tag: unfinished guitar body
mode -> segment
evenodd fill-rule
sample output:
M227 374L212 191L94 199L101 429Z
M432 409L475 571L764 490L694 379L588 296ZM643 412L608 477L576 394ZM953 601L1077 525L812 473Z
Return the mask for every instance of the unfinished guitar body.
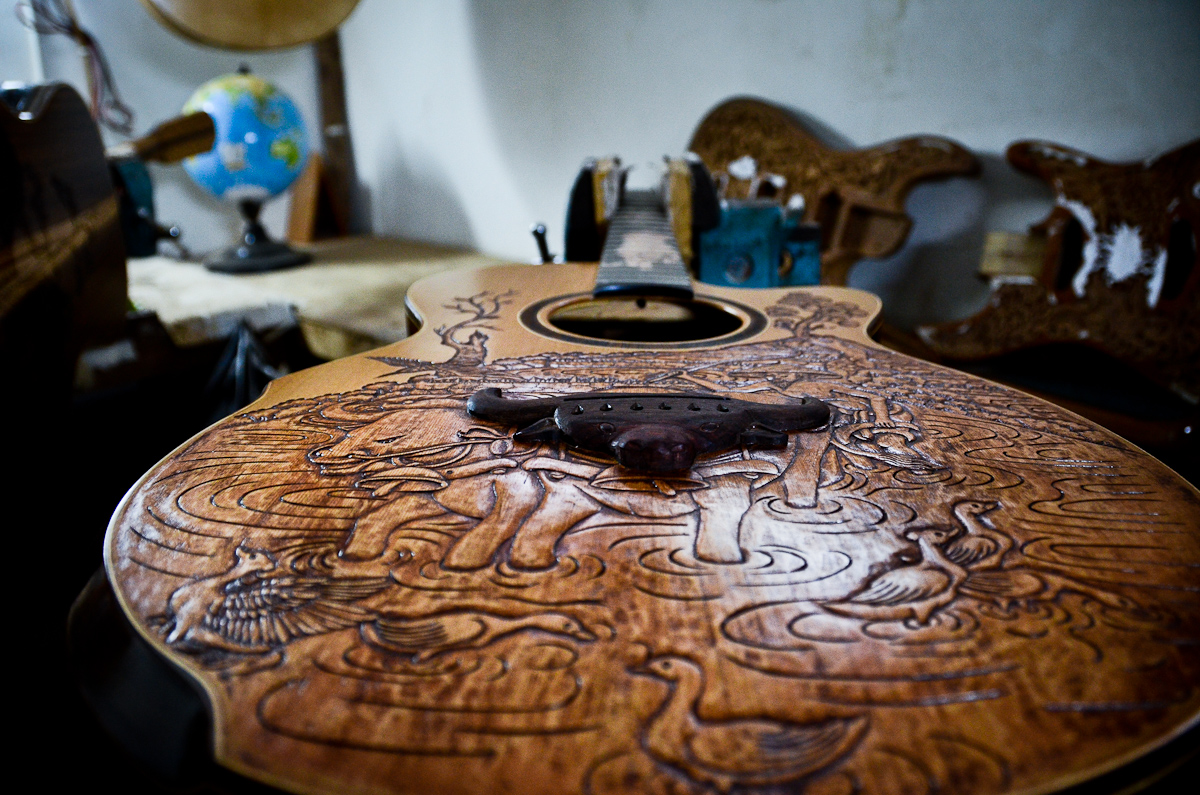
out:
M994 280L992 297L987 307L969 319L917 329L920 336L937 355L953 361L977 361L1043 345L1070 344L1091 347L1136 370L1154 384L1172 390L1194 406L1200 398L1200 249L1196 242L1200 224L1200 144L1198 140L1145 162L1107 163L1070 148L1042 141L1019 141L1008 148L1007 158L1014 167L1048 182L1055 194L1055 208L1030 232L1046 241L1041 265L1027 276L1009 276Z
M905 197L918 182L954 176L973 176L979 172L979 161L959 143L937 136L916 136L887 142L870 148L842 151L826 146L790 112L778 106L754 98L734 98L712 109L696 128L689 146L713 172L725 172L735 160L748 156L754 159L758 171L784 177L783 196L799 193L804 199L804 221L821 225L821 284L844 285L851 267L863 257L885 257L897 251L907 237L912 223L904 208ZM725 195L732 199L746 198L752 181L735 179L731 173Z
M129 618L152 645L202 685L211 703L217 760L247 775L297 792L380 793L1007 793L1052 792L1132 761L1194 725L1200 712L1200 494L1160 464L1106 431L1035 398L877 347L864 334L880 306L869 294L836 287L751 291L704 288L696 295L739 319L738 330L712 340L654 344L582 338L553 328L554 308L589 295L595 266L508 266L436 277L411 290L423 329L402 343L280 379L259 402L192 439L135 485L113 519L105 548L108 574ZM580 444L568 418L649 404L662 412L720 413L704 395L763 405L761 413L736 406L784 443L701 452L687 468L655 472L623 467L597 445ZM587 400L532 403L528 416L468 413L469 396L487 387L514 403L588 393ZM829 406L828 421L786 424L783 409L808 400ZM523 421L548 423L560 408L565 418L555 431L513 437Z

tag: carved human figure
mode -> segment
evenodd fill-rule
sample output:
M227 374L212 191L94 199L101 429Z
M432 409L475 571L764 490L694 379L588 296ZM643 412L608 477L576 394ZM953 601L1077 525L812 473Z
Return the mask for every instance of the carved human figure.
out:
M362 427L350 430L340 442L316 449L309 455L325 474L354 474L356 485L370 490L378 504L359 515L339 554L345 559L361 561L376 559L386 552L390 535L404 523L417 523L445 515L447 511L478 521L446 554L443 564L449 568L472 569L487 565L498 548L513 536L543 495L536 477L521 467L519 459L508 455L513 447L501 431L464 422L460 411L443 408L414 407L390 412ZM446 438L448 428L457 428L450 438Z

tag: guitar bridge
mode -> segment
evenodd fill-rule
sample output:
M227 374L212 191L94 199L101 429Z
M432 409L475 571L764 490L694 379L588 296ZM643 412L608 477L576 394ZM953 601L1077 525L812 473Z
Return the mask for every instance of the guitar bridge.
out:
M467 401L468 412L477 419L520 426L512 440L527 443L565 443L578 448L615 458L619 465L631 470L658 473L676 472L689 469L698 455L724 452L738 447L781 449L787 446L788 433L820 427L827 423L831 412L827 404L812 397L798 398L787 404L763 404L725 396L700 393L588 393L541 399L513 399L504 397L498 388L479 390Z

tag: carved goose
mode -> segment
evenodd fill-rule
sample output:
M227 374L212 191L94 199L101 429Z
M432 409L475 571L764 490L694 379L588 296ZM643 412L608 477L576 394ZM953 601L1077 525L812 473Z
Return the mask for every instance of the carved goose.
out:
M354 604L381 591L389 585L388 577L327 577L279 573L277 560L268 552L240 546L234 550L234 565L224 572L188 582L176 589L168 599L167 642L173 644L184 642L246 653L264 652L278 647L295 638L351 627L373 617L374 613Z
M785 784L817 771L831 764L854 747L868 726L865 718L833 718L810 724L759 718L712 721L700 719L695 712L704 690L704 673L696 662L679 656L660 656L652 659L634 672L655 676L671 683L671 692L643 730L643 746L650 755L701 783L710 785L725 793L735 787L762 787Z
M954 600L957 594L957 586L967 578L967 570L944 555L940 546L959 532L958 528L936 526L910 530L904 536L916 542L923 558L917 563L888 570L868 580L863 587L843 599L819 603L821 607L835 614L876 621L917 619L921 624L927 623L936 610Z
M415 661L422 662L447 651L484 647L500 637L527 630L534 630L566 636L585 642L595 640L596 636L575 619L561 613L549 612L516 617L503 616L480 611L471 610L435 613L417 618L394 616L380 616L361 626L360 633L367 642L391 651L412 656Z

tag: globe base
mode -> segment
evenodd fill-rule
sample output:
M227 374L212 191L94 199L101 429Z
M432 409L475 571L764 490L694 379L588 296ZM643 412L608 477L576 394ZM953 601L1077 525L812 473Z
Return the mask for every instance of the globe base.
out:
M311 262L311 254L294 250L285 243L271 239L258 220L261 203L253 200L244 200L238 203L244 220L241 242L237 245L227 249L205 260L204 266L209 270L225 273L254 273L288 268Z
M286 244L275 241L261 241L251 246L241 245L230 248L205 260L204 265L208 270L225 273L250 273L277 270L301 265L312 261L311 254L294 250Z

